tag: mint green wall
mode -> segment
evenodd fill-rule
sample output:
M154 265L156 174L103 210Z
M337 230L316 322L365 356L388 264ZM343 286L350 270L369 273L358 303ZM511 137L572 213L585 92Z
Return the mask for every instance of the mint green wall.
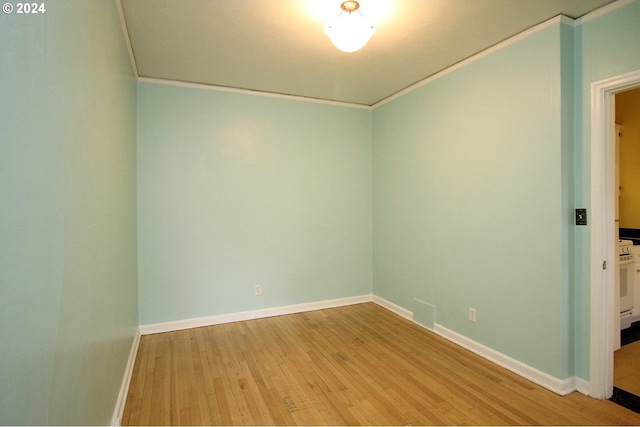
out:
M591 119L591 84L604 79L620 75L640 69L640 0L617 3L621 6L603 15L587 20L576 28L576 136L575 140L576 172L576 207L590 207L590 157L591 137L590 133ZM578 227L576 231L575 295L576 355L576 376L589 379L590 311L590 227Z
M45 15L0 15L0 151L0 337L5 344L0 351L0 424L105 424L110 420L138 319L137 269L139 264L140 323L144 324L372 293L415 311L416 319L429 319L559 378L589 378L589 227L573 227L573 206L589 206L590 86L594 81L640 69L640 1L628 1L573 28L558 23L447 74L374 110L140 82L136 119L136 90L114 1L47 1ZM138 127L139 248L136 252L136 121ZM478 309L478 323L467 322L469 306ZM252 295L255 283L264 286L262 297Z
M423 86L373 110L374 229L374 293L407 309L421 310L414 298L435 306L435 322L556 377L565 378L572 374L570 291L572 246L571 242L573 110L572 62L562 58L572 58L572 27L557 23L433 80ZM468 322L469 306L477 309L477 323Z
M148 324L367 294L371 293L371 110L286 99L146 82L138 84L138 179L140 324ZM258 297L253 294L255 284L263 285L263 294Z
M23 424L86 425L110 423L137 324L136 213L136 122L135 83L114 0L74 1L45 1L46 12L42 15L0 14L0 176L0 403L0 424Z

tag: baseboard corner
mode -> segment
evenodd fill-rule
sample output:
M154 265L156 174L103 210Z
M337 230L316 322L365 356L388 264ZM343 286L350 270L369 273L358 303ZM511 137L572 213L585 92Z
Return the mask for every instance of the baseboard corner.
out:
M133 340L128 360L125 369L119 393L117 398L115 407L110 426L120 426L124 412L127 397L131 381L136 358L140 342L141 336L140 327L137 327Z
M589 381L578 377L574 377L575 379L575 390L581 393L582 394L589 396L590 390L590 385Z

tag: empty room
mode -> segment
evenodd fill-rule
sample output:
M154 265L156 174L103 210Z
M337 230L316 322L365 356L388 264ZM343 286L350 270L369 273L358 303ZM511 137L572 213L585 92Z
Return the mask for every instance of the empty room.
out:
M0 425L640 425L640 399L627 372L640 372L638 356L623 356L640 321L640 304L630 295L640 284L624 271L640 253L640 232L631 207L634 145L640 147L637 119L640 79L640 0L74 0L46 0L27 4L8 0L0 14L0 200Z

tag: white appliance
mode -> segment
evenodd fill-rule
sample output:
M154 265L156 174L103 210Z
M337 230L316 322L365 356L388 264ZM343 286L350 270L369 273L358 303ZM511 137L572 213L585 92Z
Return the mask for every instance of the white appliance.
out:
M632 322L640 321L640 245L635 245L633 249L635 262L634 268L635 270L634 293L633 297Z
M630 327L632 322L632 311L634 304L634 285L636 273L633 246L633 242L629 240L619 240L619 266L620 270L619 283L620 307L620 330L625 329Z

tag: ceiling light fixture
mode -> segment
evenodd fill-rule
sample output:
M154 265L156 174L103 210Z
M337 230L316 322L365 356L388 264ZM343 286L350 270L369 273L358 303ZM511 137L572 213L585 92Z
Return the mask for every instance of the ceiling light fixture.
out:
M344 1L341 5L342 10L339 15L334 18L329 20L325 26L325 32L335 47L344 52L354 52L364 47L375 31L375 26L371 20L362 15L359 9L360 4L356 1Z

